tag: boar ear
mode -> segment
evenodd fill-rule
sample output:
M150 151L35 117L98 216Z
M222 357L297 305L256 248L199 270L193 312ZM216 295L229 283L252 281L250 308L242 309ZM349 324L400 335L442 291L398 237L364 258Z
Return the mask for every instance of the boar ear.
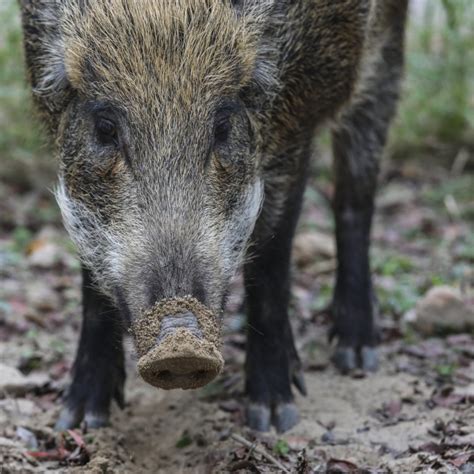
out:
M267 7L276 3L279 0L230 0L231 5L238 10L247 11L257 8Z
M255 39L256 56L251 87L245 91L250 94L252 103L258 108L265 107L269 105L268 101L277 94L280 85L278 68L280 45L278 44L279 36L276 32L280 25L284 23L284 5L287 3L280 0L234 0L235 5L239 13L243 18L246 25L246 29L254 35Z
M32 89L34 102L42 118L46 120L49 130L54 132L57 127L60 115L70 99L72 92L67 76L64 59L64 45L60 27L61 15L66 0L20 0L23 31L23 38L27 73L27 77Z

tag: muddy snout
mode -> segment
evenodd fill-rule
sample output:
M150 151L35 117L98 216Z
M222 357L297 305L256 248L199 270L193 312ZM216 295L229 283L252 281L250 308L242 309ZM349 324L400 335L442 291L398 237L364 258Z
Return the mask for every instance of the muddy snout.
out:
M223 359L219 350L220 344L220 326L214 313L192 297L161 300L133 324L132 330L135 338L139 358L138 363L138 372L146 382L154 386L165 389L192 389L202 387L214 379L221 371L223 367Z

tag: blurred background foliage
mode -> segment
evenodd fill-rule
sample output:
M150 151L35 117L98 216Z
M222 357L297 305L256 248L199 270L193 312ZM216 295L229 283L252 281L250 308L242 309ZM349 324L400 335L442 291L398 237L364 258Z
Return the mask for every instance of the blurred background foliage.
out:
M31 106L30 94L25 77L21 30L18 5L15 0L1 0L0 5L0 16L1 20L0 37L0 179L25 185L43 185L50 180L54 172L54 163L47 149Z
M397 119L391 135L390 155L397 160L415 156L435 155L438 160L454 160L461 152L468 161L474 148L474 0L412 0L407 40L407 61L403 95ZM24 78L23 55L18 7L14 0L3 0L0 4L0 17L2 21L0 38L0 179L18 181L19 185L49 182L54 177L54 163L32 113L29 92Z
M464 148L474 149L474 2L470 0L427 0L413 2L407 37L406 76L403 96L398 117L392 136L392 148L394 156L398 157L410 152L434 151L451 158Z

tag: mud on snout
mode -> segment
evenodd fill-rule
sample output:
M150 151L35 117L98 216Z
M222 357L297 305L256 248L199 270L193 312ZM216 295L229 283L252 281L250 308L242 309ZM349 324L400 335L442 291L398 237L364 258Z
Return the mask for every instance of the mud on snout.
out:
M201 387L213 380L222 370L224 363L220 350L221 341L220 334L220 323L215 313L191 296L179 298L169 298L158 301L155 305L146 311L133 323L131 328L139 357L138 364L138 371L141 377L148 383L156 387L164 389L193 389Z

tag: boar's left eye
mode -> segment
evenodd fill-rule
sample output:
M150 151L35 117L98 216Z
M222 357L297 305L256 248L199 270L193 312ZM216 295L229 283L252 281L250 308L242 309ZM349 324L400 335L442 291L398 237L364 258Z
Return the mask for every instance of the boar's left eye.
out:
M102 145L115 145L117 142L117 128L115 123L111 120L103 117L99 117L96 121L95 126L97 137L99 141Z
M230 114L226 114L225 116L218 117L215 125L214 134L214 141L215 147L226 143L229 137L232 127L230 119Z

